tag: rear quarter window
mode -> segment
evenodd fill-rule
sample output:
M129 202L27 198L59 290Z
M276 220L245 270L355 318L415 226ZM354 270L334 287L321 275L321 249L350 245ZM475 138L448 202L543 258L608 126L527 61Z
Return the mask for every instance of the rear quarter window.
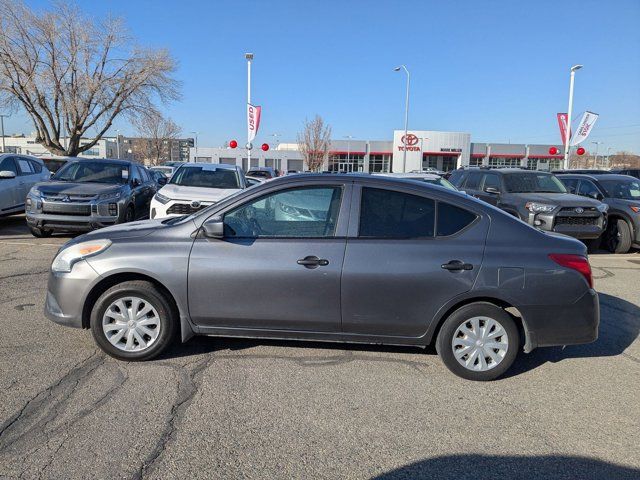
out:
M443 202L438 202L437 221L437 236L448 236L453 235L459 232L475 221L477 215L465 209Z
M469 174L465 183L464 188L467 189L477 190L480 186L480 182L482 177L482 173L478 171L472 171L474 172L469 172Z

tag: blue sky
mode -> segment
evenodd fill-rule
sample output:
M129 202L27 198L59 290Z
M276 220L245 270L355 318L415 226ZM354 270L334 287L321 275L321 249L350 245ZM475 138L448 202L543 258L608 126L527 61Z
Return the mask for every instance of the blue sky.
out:
M293 141L304 119L319 114L332 126L334 139L350 134L357 138L392 139L392 130L403 128L405 76L392 70L398 64L407 64L412 79L410 129L469 131L474 142L559 143L555 112L566 111L570 65L584 63L576 78L574 116L588 109L601 115L589 141L603 141L602 149L640 151L640 0L588 1L330 1L182 1L113 0L108 2L84 0L80 6L96 18L110 13L123 17L141 44L168 48L180 63L176 76L183 82L183 100L164 109L186 132L199 131L199 146L218 146L231 138L245 138L246 64L242 53L254 51L252 98L264 108L258 142L273 140L268 134L279 133L281 141ZM15 116L7 121L7 132L31 132L31 126L24 116ZM132 133L125 119L116 123L122 131ZM48 1L29 1L30 6L48 6Z

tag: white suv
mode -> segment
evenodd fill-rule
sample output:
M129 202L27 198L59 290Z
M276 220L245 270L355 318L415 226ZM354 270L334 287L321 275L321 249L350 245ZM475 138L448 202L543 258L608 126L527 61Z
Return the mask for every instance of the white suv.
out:
M236 165L200 163L185 163L174 172L169 182L155 194L151 202L150 219L163 218L191 214L203 208L216 203L234 193L247 187L245 177L241 168Z
M33 185L39 182L49 181L51 175L40 159L33 157L15 154L0 154L0 216L3 216L20 213L24 213L27 194Z

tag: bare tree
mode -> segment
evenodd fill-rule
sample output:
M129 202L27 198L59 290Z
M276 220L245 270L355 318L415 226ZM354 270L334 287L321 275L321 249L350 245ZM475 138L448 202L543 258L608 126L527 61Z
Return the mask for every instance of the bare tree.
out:
M0 0L0 104L21 105L36 126L37 142L55 154L75 156L93 147L112 125L113 119L122 114L134 118L141 113L153 109L156 102L164 103L178 98L178 83L172 76L176 66L175 61L166 50L145 49L135 46L119 19L109 18L102 22L86 16L74 5L57 3L51 11L34 11L19 0Z
M640 155L632 154L634 153L624 151L620 151L615 154L610 156L610 166L616 168L640 168Z
M169 160L171 156L174 140L179 137L181 131L180 127L169 118L164 117L160 112L153 110L136 118L135 124L139 139L133 139L133 153L135 159L141 162L146 161L155 165L159 164L163 160Z
M325 121L317 114L312 121L305 120L303 131L298 134L297 138L297 142L307 168L312 171L320 171L330 148L331 127L323 122Z

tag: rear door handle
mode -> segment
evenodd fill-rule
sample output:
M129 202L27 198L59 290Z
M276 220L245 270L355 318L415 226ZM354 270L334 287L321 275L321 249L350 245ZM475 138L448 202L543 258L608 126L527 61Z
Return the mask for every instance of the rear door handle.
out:
M447 263L441 265L441 268L447 270L452 271L473 270L473 264L465 263L459 260L452 260Z
M297 260L297 264L304 266L311 269L316 268L319 266L327 266L330 262L326 259L321 259L315 256L308 256L304 258Z

